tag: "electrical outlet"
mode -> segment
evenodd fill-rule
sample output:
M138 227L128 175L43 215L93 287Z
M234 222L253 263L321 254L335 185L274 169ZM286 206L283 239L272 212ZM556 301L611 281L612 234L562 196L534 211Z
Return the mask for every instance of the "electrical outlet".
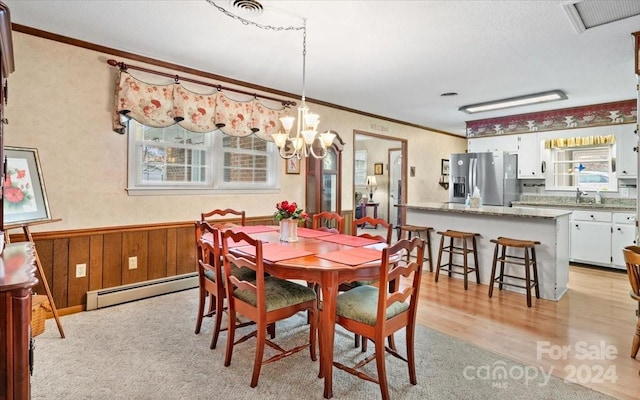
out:
M623 188L620 188L620 193L621 197L629 197L629 188L625 187L621 187Z
M86 277L86 264L84 263L80 264L76 264L76 278L81 278Z
M129 257L128 262L128 266L130 270L135 269L137 269L137 257L133 256L135 257Z

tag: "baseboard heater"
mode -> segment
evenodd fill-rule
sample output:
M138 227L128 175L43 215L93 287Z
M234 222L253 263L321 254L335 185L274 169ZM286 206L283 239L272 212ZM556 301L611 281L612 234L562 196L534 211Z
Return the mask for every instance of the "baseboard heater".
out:
M127 285L87 292L87 310L92 310L124 303L160 295L198 287L198 278L197 273L190 273L181 275L158 279Z

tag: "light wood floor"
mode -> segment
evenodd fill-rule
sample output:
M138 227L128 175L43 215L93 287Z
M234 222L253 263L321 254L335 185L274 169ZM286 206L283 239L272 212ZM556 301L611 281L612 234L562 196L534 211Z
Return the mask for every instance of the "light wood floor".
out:
M441 277L438 284L434 284L434 273L426 271L422 280L418 320L420 324L528 365L541 366L547 374L551 369L553 375L564 378L577 370L581 371L583 379L601 377L603 382L587 382L582 385L620 399L640 399L640 360L630 358L631 343L635 330L637 305L629 296L630 285L625 273L579 266L570 266L569 290L559 302L534 298L532 307L527 309L525 296L514 292L494 290L493 298L488 298L488 286L469 283L469 288L465 293L461 279ZM550 357L548 351L538 357L538 348L543 348L542 342L560 346L571 346L565 359L558 356ZM608 360L594 348L605 345L618 350L613 360ZM601 375L602 371L615 372L611 380L608 375ZM578 359L585 354L590 360Z

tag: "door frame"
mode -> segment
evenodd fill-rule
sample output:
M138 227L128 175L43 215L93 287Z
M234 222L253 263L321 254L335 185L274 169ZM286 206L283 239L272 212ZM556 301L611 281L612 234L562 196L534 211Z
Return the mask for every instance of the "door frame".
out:
M406 204L408 185L407 178L408 164L407 153L408 139L405 139L392 136L363 131L354 129L353 133L352 160L355 160L356 142L358 135L370 137L374 139L378 139L382 141L395 142L392 144L388 144L386 149L398 149L398 144L399 142L402 158L401 174L402 188L402 192L398 200L397 204ZM356 189L355 180L355 168L353 168L352 177L352 191L351 198L354 203ZM403 207L399 209L399 217L401 221L405 221L405 208ZM357 204L353 203L353 207L354 217ZM387 211L387 217L390 215Z

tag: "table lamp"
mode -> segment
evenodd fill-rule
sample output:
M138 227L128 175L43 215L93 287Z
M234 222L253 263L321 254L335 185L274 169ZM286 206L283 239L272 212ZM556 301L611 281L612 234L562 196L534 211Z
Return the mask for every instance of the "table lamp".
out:
M373 194L377 188L376 176L367 176L367 180L366 182L369 193L369 203L373 202Z

